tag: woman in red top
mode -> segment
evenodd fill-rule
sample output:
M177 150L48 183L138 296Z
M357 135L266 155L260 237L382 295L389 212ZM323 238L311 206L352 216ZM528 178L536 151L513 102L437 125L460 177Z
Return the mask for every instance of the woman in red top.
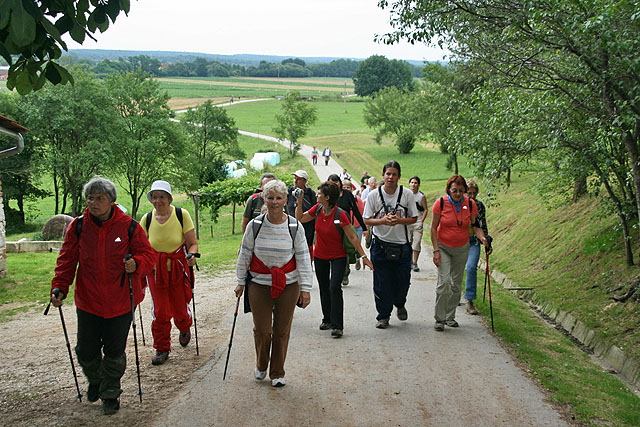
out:
M363 263L373 269L373 265L367 257L357 237L345 212L341 212L338 220L334 221L336 203L340 195L340 188L331 182L325 182L319 186L317 194L317 204L306 212L302 213L302 198L299 198L296 210L296 218L303 223L316 219L315 225L316 239L314 251L314 260L316 276L319 285L323 319L319 329L324 330L332 329L331 335L336 338L340 338L343 334L343 298L341 284L347 261L347 255L342 243L343 239L336 226L338 221L343 231L363 259Z
M435 318L435 330L443 332L445 324L450 327L459 327L458 323L455 319L456 310L461 296L461 285L469 250L469 227L472 227L475 235L485 247L488 253L492 252L481 228L476 222L477 212L477 206L474 201L464 196L468 189L465 179L459 175L454 175L448 180L446 188L447 195L436 200L432 208L433 216L431 230L431 239L433 247L433 261L438 269L438 281L436 291Z

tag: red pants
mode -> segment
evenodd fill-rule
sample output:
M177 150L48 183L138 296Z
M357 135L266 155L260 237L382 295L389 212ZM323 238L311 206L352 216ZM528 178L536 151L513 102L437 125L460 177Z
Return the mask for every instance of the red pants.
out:
M154 319L151 326L154 343L153 346L157 352L163 352L170 351L171 345L170 330L171 332L171 318L173 318L175 325L181 333L186 333L192 324L192 316L189 304L192 298L192 292L189 283L186 282L184 276L180 275L178 280L170 281L168 285L159 284L151 279L149 285L152 302L152 311Z

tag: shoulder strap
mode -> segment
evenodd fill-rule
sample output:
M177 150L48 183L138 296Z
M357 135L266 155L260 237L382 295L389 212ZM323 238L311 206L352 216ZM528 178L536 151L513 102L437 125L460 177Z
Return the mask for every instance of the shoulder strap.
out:
M340 207L336 207L334 214L334 225L338 231L341 235L342 236L344 235L344 231L340 224L340 220L341 214L343 211Z
M175 207L176 215L179 222L181 226L181 229L183 226L183 220L182 209L179 207Z
M440 211L441 215L444 207L444 201L443 197L440 197Z
M264 218L266 214L261 214L257 216L257 217L253 219L253 223L252 228L253 226L253 231L254 241L255 241L263 224Z
M289 232L292 242L292 247L295 251L295 239L298 231L299 225L299 221L295 218L290 215L287 215L288 226ZM291 223L291 219L295 220L293 221L295 222Z
M387 208L382 192L382 186L378 186L378 191L382 207L378 212L383 209L386 215L388 212Z
M152 218L153 211L149 211L145 216L144 221L144 227L147 233L148 233L151 221L151 216Z
M76 223L76 234L79 239L82 230L83 224L83 215L81 215L77 218Z
M403 190L403 186L400 186L397 199L396 201L395 210L399 206L401 201Z
M136 220L132 218L128 230L128 237L130 241L135 231L137 224Z
M472 211L472 200L469 196L468 198L469 208L470 215Z

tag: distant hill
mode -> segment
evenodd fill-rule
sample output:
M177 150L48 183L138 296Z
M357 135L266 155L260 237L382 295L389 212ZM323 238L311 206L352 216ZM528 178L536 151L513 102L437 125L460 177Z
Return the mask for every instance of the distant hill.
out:
M367 58L322 57L304 57L288 56L245 54L226 55L189 52L161 51L112 50L90 49L70 49L68 54L76 60L87 59L91 61L99 62L104 59L115 60L119 58L125 59L131 56L145 55L163 62L193 62L197 57L201 57L211 61L216 61L221 63L234 64L245 66L257 66L261 61L265 61L273 63L278 63L285 59L292 58L299 58L303 60L308 64L319 63L329 63L334 60L341 59L363 60ZM406 60L408 63L420 66L423 65L423 61L410 60Z

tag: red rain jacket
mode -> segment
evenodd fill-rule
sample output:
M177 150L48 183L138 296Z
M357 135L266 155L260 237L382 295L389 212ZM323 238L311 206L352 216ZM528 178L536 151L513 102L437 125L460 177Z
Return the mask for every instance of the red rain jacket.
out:
M51 289L58 288L67 296L69 288L75 277L75 304L79 309L104 318L112 318L131 312L131 306L128 281L126 274L122 283L122 276L124 269L123 257L128 253L132 254L137 266L132 278L134 304L138 305L144 298L143 281L146 286L145 276L153 269L155 255L141 226L137 224L130 242L127 234L131 223L131 217L123 213L117 206L113 204L113 216L98 226L86 209L84 213L82 229L79 237L76 232L76 223L79 218L74 219L67 228L63 244L58 257Z

